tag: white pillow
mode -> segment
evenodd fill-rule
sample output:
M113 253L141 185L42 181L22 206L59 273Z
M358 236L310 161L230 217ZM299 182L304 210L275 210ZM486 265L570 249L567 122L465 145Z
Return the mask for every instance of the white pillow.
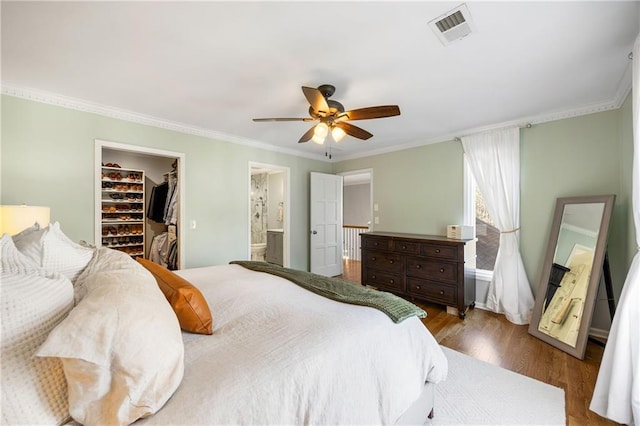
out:
M59 223L56 222L49 225L48 230L44 237L43 267L47 270L52 271L59 272L66 276L73 282L90 261L96 249L83 246L74 242L70 239L61 231Z
M179 386L183 376L184 348L179 324L176 316L151 274L144 268L124 253L104 248L99 249L90 267L91 273L86 279L87 294L60 325L53 330L36 355L61 358L69 388L70 413L74 420L85 425L129 424L140 418L151 415L161 408Z
M63 274L73 282L86 266L93 256L95 249L83 246L74 242L70 239L61 231L59 222L51 223L47 228L33 230L30 228L13 237L14 242L16 246L24 255L49 272L55 272Z
M1 355L2 424L63 424L69 420L67 387L61 362L56 359L35 358L35 353L53 328L63 320L73 306L73 286L67 278L60 276L54 279L41 276L4 272L1 277L0 285L1 313Z
M43 241L43 237L47 228L43 228L36 222L34 225L13 236L12 239L17 249L24 255L39 266L42 265Z
M8 234L3 234L0 240L0 265L2 273L13 273L30 274L45 275L44 270L32 260L20 252L16 247L11 236Z

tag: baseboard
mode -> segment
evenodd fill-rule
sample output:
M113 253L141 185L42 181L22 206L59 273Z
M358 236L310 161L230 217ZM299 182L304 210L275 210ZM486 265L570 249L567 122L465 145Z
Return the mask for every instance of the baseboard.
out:
M475 308L476 308L483 310L490 311L492 310L488 308L486 304L476 301L475 304Z
M596 338L601 339L608 340L609 330L600 329L596 328L590 328L589 331L589 335Z
M606 341L608 338L609 332L610 331L605 329L593 328L593 327L589 329L589 336L595 337L595 338ZM475 306L475 308L494 312L486 306L486 304L479 302L476 301Z

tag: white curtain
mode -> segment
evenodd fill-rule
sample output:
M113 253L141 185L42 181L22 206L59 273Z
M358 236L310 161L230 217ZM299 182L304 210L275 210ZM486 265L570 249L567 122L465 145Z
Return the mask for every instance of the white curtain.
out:
M626 278L609 334L590 407L592 411L619 423L628 424L640 424L640 254L636 253ZM634 45L633 58L632 108L634 155L633 153L632 195L633 215L636 234L636 243L640 251L640 35Z
M503 313L510 322L517 324L529 324L534 303L533 295L523 265L519 249L519 210L520 188L519 128L509 128L463 137L462 143L467 160L476 182L485 200L490 215L500 232L500 243L486 305L488 309L498 313Z

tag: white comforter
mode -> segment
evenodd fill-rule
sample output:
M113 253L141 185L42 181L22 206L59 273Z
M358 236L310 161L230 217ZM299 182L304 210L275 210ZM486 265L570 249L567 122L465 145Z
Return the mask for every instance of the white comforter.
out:
M426 381L438 383L447 376L447 361L436 341L416 316L396 325L383 313L372 308L350 305L323 298L281 278L248 270L237 264L178 271L180 275L198 287L207 299L214 318L214 333L210 336L183 333L185 348L185 368L184 379L175 394L158 413L138 423L154 424L393 424L420 394Z

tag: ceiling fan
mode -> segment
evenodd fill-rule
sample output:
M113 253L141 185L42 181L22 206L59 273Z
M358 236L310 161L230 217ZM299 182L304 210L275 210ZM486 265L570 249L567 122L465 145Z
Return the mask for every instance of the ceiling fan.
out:
M346 121L382 118L400 115L400 110L397 105L375 106L345 111L341 103L328 99L335 93L335 86L324 83L317 88L302 86L303 93L310 105L308 112L311 117L301 118L254 118L253 122L284 121L302 121L307 122L320 121L301 136L298 142L302 143L311 140L316 143L323 144L327 135L330 131L334 140L338 143L346 134L365 141L374 135L365 130L349 123Z

